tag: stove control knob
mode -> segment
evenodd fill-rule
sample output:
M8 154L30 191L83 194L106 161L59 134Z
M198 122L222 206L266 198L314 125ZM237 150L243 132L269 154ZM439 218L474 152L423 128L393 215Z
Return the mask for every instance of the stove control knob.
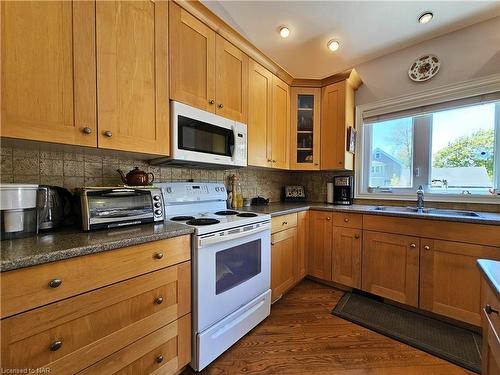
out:
M159 201L160 200L160 196L158 195L154 195L153 198L154 201Z
M161 204L159 202L155 202L154 205L155 208L160 208L161 206Z
M220 190L222 192L226 189L223 187L221 187Z
M167 193L170 193L168 194L172 193L172 188L171 187L167 187L166 189Z
M218 192L219 192L220 188L219 190L219 187L215 187L215 191Z
M154 211L155 215L160 216L162 214L162 210L160 209L158 209Z

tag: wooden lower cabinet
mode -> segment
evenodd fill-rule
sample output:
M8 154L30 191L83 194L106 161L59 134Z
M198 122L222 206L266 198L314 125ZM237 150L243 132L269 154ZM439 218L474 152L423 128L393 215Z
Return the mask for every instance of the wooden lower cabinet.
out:
M191 361L191 314L187 314L179 319L163 327L128 346L79 373L79 375L98 375L105 374L114 375L139 374L143 375L152 374L173 374L186 365Z
M362 290L402 303L412 306L418 307L419 275L419 249L420 239L417 237L395 234L384 233L368 231L363 231L362 274Z
M362 241L362 231L358 229L339 227L334 226L333 231L332 271L332 281L336 282L340 284L354 288L361 288L361 263Z
M308 269L308 274L315 277L326 280L331 280L332 272L332 246L333 236L332 213L325 211L309 211L309 234Z
M297 256L296 279L297 282L304 278L307 274L308 249L309 243L308 244L309 236L309 211L302 211L297 213Z
M500 375L500 341L499 337L500 333L500 318L499 314L500 308L500 301L496 294L494 293L489 284L483 276L481 287L481 321L483 338L482 349L482 375Z
M291 228L279 232L272 235L271 240L271 278L272 300L275 300L294 285L296 272L295 272L297 257L297 232L296 228Z
M93 373L98 374L131 373L147 374L151 372L174 373L190 361L190 318L183 319L191 312L191 268L189 235L70 259L2 273L0 277L2 284L2 308L10 313L0 321L2 364L2 369L25 368L49 368L51 373L60 374ZM9 294L9 298L4 298L4 292L8 287L18 289L17 297ZM61 276L62 282L51 288L49 276ZM163 365L154 363L153 355L158 355L165 351ZM24 310L18 311L18 299L24 302ZM89 274L84 270L92 270L94 274ZM166 255L158 256L164 250Z
M478 258L500 259L500 252L497 247L492 247L455 242L421 238L420 261L420 308L442 315L479 326L481 322L480 295L481 275L476 263Z

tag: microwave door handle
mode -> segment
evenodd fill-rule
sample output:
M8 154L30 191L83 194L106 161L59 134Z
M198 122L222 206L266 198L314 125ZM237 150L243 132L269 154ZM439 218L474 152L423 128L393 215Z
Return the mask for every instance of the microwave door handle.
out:
M229 149L231 157L232 158L234 158L234 155L236 151L236 143L237 131L235 126L233 124L232 128L232 132L230 134L229 145Z

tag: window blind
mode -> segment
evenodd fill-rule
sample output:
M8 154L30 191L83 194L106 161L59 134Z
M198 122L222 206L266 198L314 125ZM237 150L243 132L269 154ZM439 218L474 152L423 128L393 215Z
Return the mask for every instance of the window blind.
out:
M500 91L491 93L465 98L427 105L420 106L403 110L391 111L387 112L387 108L382 108L369 110L362 112L363 123L367 124L391 120L401 118L422 115L462 107L481 104L492 103L490 102L500 101Z

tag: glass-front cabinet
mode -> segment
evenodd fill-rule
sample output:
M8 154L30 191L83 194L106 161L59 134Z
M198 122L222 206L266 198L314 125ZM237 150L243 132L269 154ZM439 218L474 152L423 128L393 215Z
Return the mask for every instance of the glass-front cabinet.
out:
M320 102L321 88L311 88L293 87L291 93L291 142L290 165L291 169L302 170L320 170Z

